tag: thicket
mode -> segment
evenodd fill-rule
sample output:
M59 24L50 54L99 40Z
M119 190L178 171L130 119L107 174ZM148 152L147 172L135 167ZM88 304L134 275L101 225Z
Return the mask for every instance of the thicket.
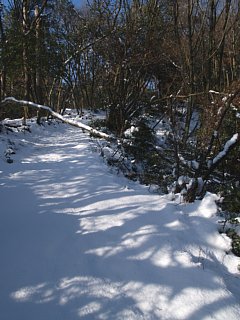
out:
M240 114L240 0L209 1L189 0L93 0L83 8L77 10L69 0L15 0L0 8L0 101L9 96L32 101L50 106L53 110L63 114L67 108L76 108L81 115L83 107L94 110L105 109L106 116L105 127L119 139L118 146L110 145L121 156L118 162L115 157L113 162L121 163L122 169L128 172L128 176L145 183L158 185L163 190L173 190L182 192L186 201L193 201L197 196L201 197L206 190L222 191L238 185L240 174L239 142ZM26 117L35 115L35 111L26 108L22 111L14 105L0 108L0 119L8 117ZM43 114L37 113L37 120L40 124ZM126 133L133 128L137 128L126 138Z

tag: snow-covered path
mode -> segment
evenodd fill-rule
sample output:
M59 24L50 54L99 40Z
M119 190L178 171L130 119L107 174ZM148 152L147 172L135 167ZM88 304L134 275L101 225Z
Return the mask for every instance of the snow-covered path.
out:
M8 164L1 161L0 174L0 320L22 320L131 319L162 319L166 320L183 319L203 319L234 320L240 318L240 281L237 269L237 258L224 253L229 249L228 240L217 233L214 218L209 219L216 209L212 195L208 195L203 201L187 206L171 202L165 197L148 193L146 188L111 174L96 153L92 152L88 136L77 129L61 125L59 128L36 129L34 134L21 135L18 141L19 148L13 164Z

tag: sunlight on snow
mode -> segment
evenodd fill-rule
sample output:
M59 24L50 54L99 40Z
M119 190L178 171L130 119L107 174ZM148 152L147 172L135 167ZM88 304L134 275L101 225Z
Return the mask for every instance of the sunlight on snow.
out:
M117 200L115 199L111 199L103 201L99 201L86 206L81 208L83 211L87 211L89 215L97 212L102 211L106 213L104 215L96 216L84 217L80 219L80 224L81 230L78 232L84 234L90 233L94 233L103 230L107 230L114 227L119 227L123 225L126 221L131 220L146 212L145 206L149 205L149 196L141 208L139 205L134 206L135 202L138 205L139 197L130 196L132 197L123 197ZM159 203L154 204L154 200L152 203L151 212L154 211L158 212L166 206ZM118 210L123 209L121 213L117 214L115 210L117 206ZM111 211L114 213L111 216Z
M47 176L51 174L51 170L49 169L39 169L35 170L36 169L32 170L19 171L9 175L9 178L13 180L21 180L27 178L27 177L34 181L34 180L39 181L39 176L44 175L46 175Z
M149 249L144 250L143 249L140 253L132 255L126 259L130 260L137 260L141 261L145 260L150 259L150 258L154 253L156 249L156 247L154 246L150 247L147 248Z
M214 200L218 201L218 197L219 196L208 193L206 195L201 202L199 207L197 211L196 210L195 215L204 217L205 218L209 218L214 217L217 211L217 205Z
M24 315L35 311L37 320L52 313L57 318L59 314L73 320L82 318L91 319L120 320L124 319L139 320L159 319L163 320L208 319L238 319L239 309L238 305L237 270L238 258L234 259L231 254L225 254L231 241L218 233L214 216L216 212L215 196L207 194L203 200L190 205L169 202L167 197L150 194L143 188L110 174L96 159L91 160L92 154L86 152L85 144L79 146L79 134L74 137L71 130L66 136L60 135L55 144L50 134L45 139L46 145L42 144L38 149L32 147L25 155L24 163L16 162L7 173L5 183L12 188L10 196L5 203L5 210L11 214L2 215L3 220L1 232L3 247L8 240L10 249L4 255L2 272L3 292L0 305L7 315L13 309L14 316L20 311L20 317L25 319ZM9 204L9 199L16 199L15 189L23 198L20 204ZM72 142L67 145L67 150L63 151L63 144L58 143L65 138ZM23 211L32 196L27 212ZM12 213L16 209L16 216L12 219ZM230 266L233 274L229 274L227 270Z
M172 289L164 285L144 284L140 282L135 282L131 281L123 286L123 291L131 298L135 301L136 305L140 310L146 314L154 314L157 316L163 315L161 311L164 310L164 314L167 312L167 308L170 298L172 294Z
M139 319L139 316L144 313L148 313L160 314L161 310L166 309L170 301L172 290L166 286L162 286L151 284L147 285L141 282L131 281L126 283L124 282L116 282L106 279L78 276L80 277L64 278L52 288L45 283L34 286L25 287L11 294L11 297L18 302L25 302L34 301L36 303L48 303L50 298L63 307L75 300L79 301L77 311L78 316L82 317L93 314L97 311L99 311L99 319L109 319L109 317L104 317L105 308L111 299L114 299L115 303L120 304L121 308L117 314L115 314L115 319L125 319L125 316L131 314L135 317L132 319ZM133 306L129 310L129 303ZM45 299L49 296L49 300Z
M101 304L96 302L91 302L87 304L78 310L78 315L81 317L88 316L86 315L93 314L101 309Z
M174 220L176 221L173 221L169 223L165 224L165 226L173 230L183 230L185 229L185 225L178 220Z
M115 319L125 319L126 314L132 313L134 319L140 319L143 314L153 315L157 319L171 320L174 319L194 319L194 316L198 310L205 309L215 303L219 303L228 297L227 291L223 288L219 288L215 290L191 287L186 287L175 292L169 287L165 285L153 284L147 284L143 282L136 281L122 282L115 282L105 279L80 276L71 278L62 278L59 282L52 287L46 283L39 284L35 286L24 287L11 294L11 297L18 302L26 302L33 301L36 303L47 303L53 300L62 307L76 300L78 303L77 313L79 317L84 317L98 312L99 319L110 319L104 316L106 306L111 299L114 299L115 303L120 304L122 309L115 315ZM224 319L224 312L219 308L217 312L219 316L215 319ZM216 277L215 282L223 281L220 277ZM229 306L229 314L235 315ZM129 309L128 303L133 306ZM183 301L189 301L189 303L183 303ZM224 305L224 311L228 307Z
M157 231L155 227L150 225L148 226L144 226L140 228L136 232L130 233L125 234L122 238L122 240L119 245L114 244L114 246L107 246L86 251L87 254L94 254L98 256L103 256L108 257L116 255L121 252L128 251L132 249L141 247L150 237L153 233ZM145 253L145 256L151 254L151 251L147 250L149 251ZM135 255L135 258L131 256L131 257L128 258L131 260L137 259ZM141 260L143 260L144 259L142 254L140 252Z
M197 261L198 262L194 262L191 255L187 252L181 251L183 252L178 251L174 253L174 258L178 265L185 268L191 268L192 266L196 266L201 267L201 263Z
M170 320L173 319L194 319L194 316L197 310L207 308L207 306L215 303L220 301L226 296L226 292L222 289L212 290L203 289L199 290L198 288L191 287L193 288L185 288L177 295L173 299L169 301L169 308L171 311L171 318L166 318ZM182 301L189 301L189 303L182 304ZM181 304L181 309L177 307ZM225 319L223 318L216 318L219 319ZM205 319L210 319L209 317Z
M150 259L153 265L164 268L172 266L174 266L177 264L173 261L172 256L172 249L171 245L165 245L152 256L151 259Z
M119 227L123 225L127 221L135 218L137 216L136 212L135 214L130 212L126 213L127 212L122 212L124 213L116 214L112 215L110 219L109 215L94 217L81 218L80 221L80 225L81 229L77 232L83 234L95 233L101 230L101 231L105 231L111 228L115 227Z
M42 291L46 285L46 283L43 283L36 286L31 286L22 288L19 290L11 294L11 297L15 300L19 302L26 302L31 300L33 295L39 294L40 292L40 295Z
M22 159L22 163L31 163L48 162L59 162L64 161L71 158L69 155L63 154L51 153L47 153L49 154L38 155L32 156L23 160Z

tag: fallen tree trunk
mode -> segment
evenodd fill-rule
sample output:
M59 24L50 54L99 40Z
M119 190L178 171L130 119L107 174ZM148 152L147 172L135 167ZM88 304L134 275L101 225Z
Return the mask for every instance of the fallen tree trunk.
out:
M51 109L50 107L28 101L22 100L18 100L13 97L6 97L5 99L1 101L1 105L3 105L11 103L15 103L23 107L26 106L33 107L38 109L45 110L51 114L54 117L62 121L63 122L81 129L88 131L91 135L102 138L110 141L115 139L111 136L105 133L99 131L89 126L77 121L66 119L63 116L56 112Z

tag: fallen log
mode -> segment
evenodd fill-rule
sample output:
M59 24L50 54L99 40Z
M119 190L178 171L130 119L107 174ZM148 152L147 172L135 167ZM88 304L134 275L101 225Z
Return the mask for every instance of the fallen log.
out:
M28 101L22 100L18 100L13 97L7 97L3 100L2 100L0 104L3 105L11 103L14 103L19 105L23 107L27 106L29 107L33 107L38 109L45 110L50 113L53 117L58 119L65 123L87 131L93 136L99 137L110 141L114 140L115 139L111 136L107 134L97 130L83 123L68 119L66 119L60 114L52 110L50 107Z

